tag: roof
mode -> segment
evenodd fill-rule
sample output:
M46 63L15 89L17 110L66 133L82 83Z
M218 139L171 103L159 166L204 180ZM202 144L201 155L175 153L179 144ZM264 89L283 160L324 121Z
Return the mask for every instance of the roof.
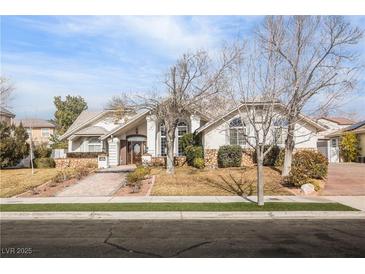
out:
M84 111L80 113L80 114L73 123L68 129L60 138L60 140L62 140L68 137L82 127L99 118L109 111L90 111L84 110Z
M324 119L338 124L339 125L351 125L355 123L356 122L352 120L344 117L321 117L317 120L322 119Z
M361 121L352 125L327 135L329 137L333 137L342 135L344 132L348 132L350 131L355 133L361 130L362 131L365 126L365 120L364 120L362 121Z
M11 117L9 118L14 118L15 116L15 114L11 112L2 106L0 106L0 114L4 116Z
M114 129L110 131L106 134L102 136L101 137L102 141L103 140L123 129L128 128L128 126L129 126L140 119L145 118L145 116L150 112L147 110L142 112L141 112L134 116L124 124L121 125Z
M18 119L14 120L14 124L18 126L21 122L23 126L23 127L30 128L30 127L35 128L55 128L55 125L52 123L46 120L40 119L34 119L30 118L32 119Z
M103 135L107 133L107 130L101 127L97 126L91 126L82 129L76 133L74 134L77 135Z
M231 115L240 109L246 104L247 105L253 105L257 106L260 105L267 104L267 102L248 102L242 104L238 107L228 112L224 115L213 120L207 123L201 127L196 130L196 134L202 132L208 128L212 125L227 117ZM308 117L302 114L300 114L300 119L311 125L321 131L323 131L327 129L321 125ZM283 109L285 108L283 104L279 103L273 103L278 107Z

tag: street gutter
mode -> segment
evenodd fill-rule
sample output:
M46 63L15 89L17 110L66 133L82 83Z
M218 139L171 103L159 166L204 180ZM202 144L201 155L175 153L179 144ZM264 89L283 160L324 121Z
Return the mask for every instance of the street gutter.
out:
M155 212L145 212L141 211L135 212L104 212L93 211L89 212L0 212L0 221L13 220L255 220L270 219L274 220L287 219L365 219L365 211L278 211L252 212L222 212L182 211L175 211L165 212L161 211Z

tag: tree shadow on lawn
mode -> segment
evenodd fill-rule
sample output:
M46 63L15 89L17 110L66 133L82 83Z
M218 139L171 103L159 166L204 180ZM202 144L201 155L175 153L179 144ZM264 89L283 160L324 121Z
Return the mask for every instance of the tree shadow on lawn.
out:
M256 179L247 178L245 172L241 172L239 179L231 174L231 173L226 176L222 175L218 175L219 180L214 180L210 178L206 178L207 185L217 189L222 190L231 194L236 195L250 202L257 202L248 197L256 194L257 184ZM277 194L281 192L285 192L285 187L280 184L269 184L271 185L266 184L264 191L270 193Z

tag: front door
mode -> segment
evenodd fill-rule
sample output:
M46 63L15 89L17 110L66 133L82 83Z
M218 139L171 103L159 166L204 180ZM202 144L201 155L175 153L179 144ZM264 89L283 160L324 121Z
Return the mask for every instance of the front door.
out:
M128 141L127 161L128 164L141 164L142 162L142 154L144 150L144 147L145 145L143 141Z

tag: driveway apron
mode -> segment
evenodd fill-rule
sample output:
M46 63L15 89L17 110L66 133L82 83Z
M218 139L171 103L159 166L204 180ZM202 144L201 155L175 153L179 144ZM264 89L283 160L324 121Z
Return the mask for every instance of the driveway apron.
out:
M338 164L329 164L328 177L325 187L321 195L332 196L365 196L365 164L357 163L340 163Z

